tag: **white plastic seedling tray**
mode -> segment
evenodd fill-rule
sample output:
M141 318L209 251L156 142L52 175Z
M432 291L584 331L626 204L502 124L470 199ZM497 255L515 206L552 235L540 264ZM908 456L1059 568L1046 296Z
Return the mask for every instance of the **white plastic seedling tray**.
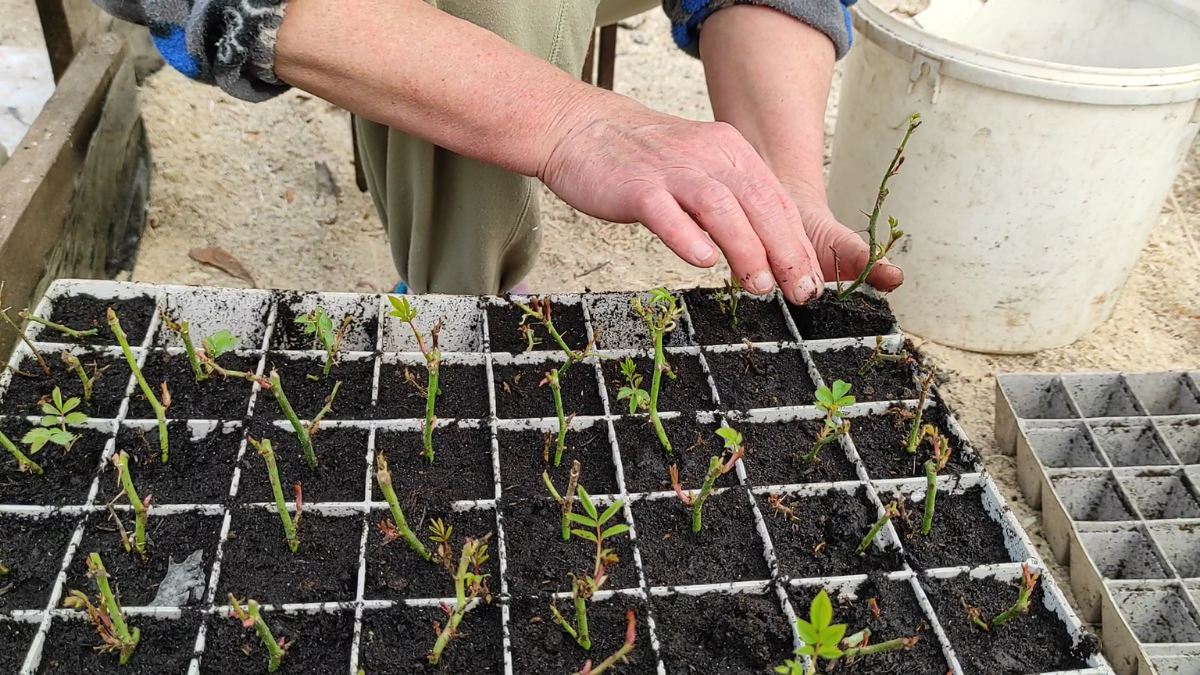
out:
M1200 597L1196 590L1200 572L1200 388L1197 372L1176 372L1001 375L997 377L996 434L1016 456L1020 486L1029 504L1041 507L1047 540L1060 563L1070 565L1071 585L1083 619L1103 623L1104 651L1120 675L1193 672L1200 661Z
M744 458L716 492L745 500L764 561L763 574L704 583L654 583L647 572L646 534L640 534L635 510L653 502L676 499L670 491L635 492L628 489L627 462L615 425L628 417L625 402L611 399L599 358L574 367L569 377L592 379L601 404L600 414L576 416L571 431L601 430L615 467L616 493L595 496L603 504L622 498L632 554L620 563L633 569L632 583L608 588L596 601L639 601L648 609L637 618L645 626L653 661L619 667L616 672L672 672L655 602L667 596L748 594L768 599L785 620L791 650L802 646L793 619L808 608L792 606L787 589L818 584L849 593L866 577L793 577L783 572L765 512L769 495L808 496L864 489L874 513L883 514L885 501L901 497L918 510L925 496L924 479L879 479L860 459L854 431L823 452L842 453L853 466L854 479L833 483L773 484L750 480ZM372 407L379 399L383 369L406 365L420 369L423 363L407 328L388 315L391 308L386 295L318 294L66 280L53 283L35 313L49 319L56 301L78 295L116 299L149 298L157 308L143 337L132 349L140 365L158 351L181 352L180 340L163 326L159 312L190 321L194 340L224 328L241 338L238 354L252 358L262 375L269 358L316 356L321 352L280 350L277 333L280 311L303 312L318 304L335 313L353 313L375 332L351 331L342 363L368 361ZM453 502L451 512L472 511L495 523L492 549L497 626L476 627L503 635L503 662L492 669L483 663L478 672L514 674L512 601L527 598L513 593L512 542L506 534L508 499L544 499L546 494L507 494L502 434L527 429L550 432L558 423L553 417L503 418L497 413L496 367L561 359L554 350L537 353L500 353L492 349L487 307L505 302L497 297L413 296L409 300L420 313L418 324L426 331L438 315L447 320L440 337L446 364L483 366L487 377L487 413L475 419L441 420L440 424L484 431L490 438L493 488L474 499ZM365 440L356 467L362 486L350 500L305 500L305 512L343 523L347 546L358 550L353 592L321 602L263 605L268 622L285 614L330 614L341 619L345 650L334 671L354 675L363 664L364 624L372 615L390 610L434 608L451 597L411 597L368 589L371 539L388 508L374 490L372 466L381 440L390 433L420 430L422 419L378 419L373 410L360 415L342 409L321 428L360 430ZM261 462L245 441L245 431L263 426L262 410L273 410L274 403L254 386L245 409L229 410L211 420L187 420L192 435L229 434L240 438L226 498L198 504L152 504L152 518L204 513L220 520L218 543L200 598L184 607L127 606L128 615L145 627L153 621L195 621L194 647L172 672L202 674L217 624L231 621L220 581L229 550L231 523L244 514L275 510L273 503L244 499L246 472ZM115 478L108 461L118 449L119 429L155 430L155 421L130 416L141 392L130 375L119 407L112 416L90 421L87 426L107 436L102 457L90 476L86 497L63 504L16 504L6 501L7 487L0 482L0 517L44 518L64 515L75 519L75 528L44 604L0 611L0 621L36 624L36 634L29 641L3 647L25 654L21 675L41 673L51 655L44 650L57 625L80 620L80 613L60 609L70 575L84 564L84 533L108 515L100 484ZM1045 568L951 413L945 423L958 457L966 461L970 470L938 480L939 493L956 494L980 486L984 510L1004 534L1009 560L995 564L915 569L905 560L905 542L889 523L873 546L897 552L898 564L889 577L910 584L936 641L952 674L966 674L942 625L965 618L936 614L924 594L924 580L962 575L1017 580L1024 564L1041 571ZM855 347L875 347L874 335L806 341L781 296L742 298L781 315L787 334L782 339L764 342L700 346L685 302L683 320L667 342L670 357L696 357L711 391L691 411L663 413L664 420L694 412L699 420L744 429L749 425L820 418L819 410L805 402L771 408L732 410L720 401L724 385L708 365L713 356L752 349L793 354L817 387L827 383L812 354ZM588 340L596 337L603 356L649 355L644 327L627 314L631 293L552 296L556 304L581 308ZM1091 640L1047 572L1043 571L1044 603L1058 616L1075 647ZM26 332L40 352L50 356L80 347L33 323ZM896 407L915 409L916 399L857 403L847 411L852 421ZM1083 674L1111 673L1100 654L1091 655ZM0 411L12 409L5 397L13 372L0 373ZM889 352L900 350L904 339L894 327L883 339ZM8 364L16 370L31 352L20 342ZM278 438L290 434L287 423L266 415ZM120 356L120 349L112 345L97 347L101 355ZM925 407L942 404L934 388ZM624 626L593 626L593 631L621 631ZM1196 589L1192 584L1189 599L1179 601L1194 608ZM1162 564L1172 570L1180 567L1166 558ZM129 517L127 504L113 507ZM395 471L396 451L387 453ZM1182 581L1170 587L1185 594ZM780 653L776 666L792 655Z

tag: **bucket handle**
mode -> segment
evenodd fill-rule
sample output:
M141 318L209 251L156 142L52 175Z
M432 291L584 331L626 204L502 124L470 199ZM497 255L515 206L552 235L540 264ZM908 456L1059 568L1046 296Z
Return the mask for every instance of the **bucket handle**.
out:
M930 103L935 106L938 101L941 85L940 67L941 61L916 52L911 64L907 94L911 95L916 84L922 77L927 68L929 83L932 89Z

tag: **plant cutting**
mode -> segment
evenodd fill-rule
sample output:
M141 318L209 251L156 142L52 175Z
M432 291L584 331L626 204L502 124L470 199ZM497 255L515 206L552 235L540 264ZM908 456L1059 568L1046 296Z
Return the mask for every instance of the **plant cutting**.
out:
M923 409L936 372L936 366L934 366L922 381L916 408L913 413L913 420L905 447L906 453L915 454L924 437L922 423Z
M646 324L654 345L654 362L649 404L649 415L661 444L668 455L673 455L673 450L659 417L658 406L658 399L661 387L661 379L664 372L673 380L676 376L666 362L663 345L665 335L677 328L677 322L682 313L675 296L665 288L660 287L650 291L648 301L644 306L639 295L635 295L632 300L633 310Z
M149 494L143 501L139 496L133 485L128 466L128 455L124 450L113 456L112 460L118 471L118 484L122 486L125 495L135 513L135 533L133 542L129 542L122 531L122 542L127 553L132 547L144 560L146 549L146 531L147 513L151 498Z
M29 473L37 475L43 475L43 468L27 456L0 430L0 444L13 456L17 463L18 472ZM30 455L34 454L42 448L39 444L38 450L30 450Z
M1004 625L1017 616L1027 613L1031 595L1036 587L1040 574L1031 572L1027 564L1022 566L1022 581L1019 591L1018 598L1014 604L991 621L992 627Z
M165 315L160 313L160 317L166 327L179 335L197 382L202 382L216 373L225 378L233 377L253 381L256 376L252 373L225 369L216 361L219 357L235 350L240 339L225 328L201 340L202 350L196 349L190 335L189 323L184 321L177 324Z
M600 675L615 667L618 663L625 662L635 646L636 634L636 617L633 609L628 609L626 613L627 626L625 640L621 647L613 654L593 668L591 659L586 661L582 669L574 675Z
M111 366L111 364L102 368L97 368L93 361L92 368L93 373L89 377L78 358L65 350L61 352L60 357L65 365L74 372L81 382L83 388L84 402L90 405L95 383Z
M642 375L637 372L637 366L631 357L626 357L619 365L626 384L619 389L618 400L629 399L629 414L634 415L639 409L648 411L650 402L650 394L640 387L644 379Z
M336 383L330 397L326 398L325 406L309 426L304 425L299 419L286 396L283 387L281 378L276 369L273 368L268 379L264 379L258 376L252 376L252 380L271 392L295 432L299 443L311 470L316 471L319 464L312 445L311 436L315 431L317 423L328 411L340 385L340 381Z
M314 336L314 346L319 345L326 352L326 356L322 374L318 376L309 374L308 378L315 381L328 378L331 369L335 362L346 333L353 320L350 315L345 316L340 328L335 330L331 317L322 307L317 306L307 314L295 318L295 323L302 325L304 329L304 334Z
M604 546L605 540L630 531L629 525L622 523L604 527L622 508L624 501L616 501L602 513L598 511L584 487L580 484L576 490L584 514L571 513L567 516L572 522L589 529L572 529L571 534L596 544L592 572L578 577L572 573L572 595L575 611L575 621L574 626L561 615L552 599L550 610L555 621L587 652L592 648L587 615L587 603L609 578L609 568L620 561L613 551Z
M30 447L30 454L36 454L49 442L63 447L65 452L69 452L74 443L80 437L67 429L68 424L74 425L86 423L89 417L84 413L73 410L81 403L78 398L73 397L64 401L59 388L55 387L52 393L51 401L47 402L43 399L41 404L44 415L39 422L39 426L28 431L21 441Z
M924 513L921 531L922 535L928 535L931 530L937 491L937 475L948 463L950 456L950 447L948 438L941 435L933 425L925 425L922 434L932 437L933 451L933 458L925 462L924 466L927 483Z
M158 424L161 453L161 460L164 465L168 462L168 434L165 413L165 406L157 397L143 375L131 350L125 334L113 309L109 308L106 313L109 325L120 345L129 366L135 377L144 396L154 411ZM166 386L164 382L163 387L164 394L166 391Z
M864 555L867 549L872 543L883 528L892 518L900 515L898 510L897 503L893 501L885 508L885 512L873 525L856 550L859 555Z
M681 501L692 509L693 519L692 527L694 534L702 530L702 509L710 494L717 479L734 469L738 460L745 455L742 435L734 429L722 427L715 431L723 439L730 458L715 456L711 457L709 466L699 494L686 494L679 482L677 465L672 464L669 469L673 489Z
M867 628L844 639L848 624L832 624L833 613L832 604L823 588L810 604L809 620L797 617L796 621L803 647L796 651L797 656L809 656L809 667L805 669L800 660L787 660L784 665L775 667L774 672L780 675L812 675L816 673L819 660L832 661L843 659L849 663L866 656L890 651L911 649L918 643L919 637L900 638L868 646L870 632Z
M137 627L129 628L121 608L109 584L109 576L104 566L99 553L91 552L87 561L87 576L95 580L99 590L99 607L93 605L86 594L77 590L72 590L64 600L63 605L68 608L86 610L90 619L95 626L103 643L94 649L101 652L118 651L120 665L128 664L140 640L140 631Z
M18 317L44 326L65 335L76 339L80 339L97 335L99 331L98 327L94 327L86 330L76 330L61 324L38 317L27 308L18 312Z
M855 397L848 395L852 385L840 380L833 382L832 387L821 387L816 391L815 405L826 412L823 425L816 438L812 447L808 453L802 457L802 461L808 462L816 459L818 454L822 448L848 433L850 428L850 422L844 419L842 408L855 403Z
M390 540L402 537L412 550L424 560L431 561L433 557L408 525L394 490L388 465L384 455L381 450L376 458L376 480L390 508L393 521L381 523L380 528ZM395 533L389 536L389 532Z
M21 329L12 319L7 313L12 307L3 307L3 295L4 281L0 280L0 315L4 320L17 334L30 350L46 377L52 377L52 372L40 353Z
M722 314L726 314L730 316L734 327L738 326L737 310L739 301L739 291L743 288L740 280L735 275L731 275L724 283L723 290L724 297L719 293L714 296L719 309Z
M834 250L835 279L837 286L836 300L840 302L847 300L856 289L864 283L876 263L887 255L895 244L905 234L899 228L897 219L888 216L889 235L886 243L878 242L877 225L884 201L890 192L887 186L889 179L897 174L905 159L903 152L913 132L921 125L919 112L910 116L908 128L889 166L882 179L873 211L869 216L867 231L869 257L860 274L851 285L843 289L838 267L837 252Z
M905 364L914 362L914 359L908 354L907 350L902 349L899 354L891 354L883 351L883 336L877 334L876 339L876 346L862 367L858 371L859 377L864 376L873 368L877 365L884 362L898 363Z
M570 514L572 513L576 489L580 478L581 466L579 460L574 460L570 471L566 488L564 492L565 497L561 496L556 489L548 473L544 471L542 475L543 481L555 502L559 505L562 515L561 527L563 541L569 541L571 532L570 523L571 523Z
M248 435L249 442L264 459L268 470L269 478L277 510L283 526L287 543L290 551L294 553L298 550L300 543L297 531L302 514L302 498L301 483L297 482L294 487L295 493L295 512L294 516L288 511L279 476L274 453L269 439L264 439L260 442Z
M481 539L466 538L460 556L458 566L454 573L455 591L455 606L451 608L443 604L443 609L448 615L446 625L438 632L438 636L432 651L427 657L430 664L436 666L440 662L443 652L451 640L458 632L458 628L466 614L481 595L490 603L490 592L485 584L490 575L481 573L481 567L488 559L486 541L490 534ZM449 549L448 542L449 532L446 532L446 541L442 543Z
M414 324L417 313L405 297L387 296L394 309L388 314L408 324L418 344L418 347L425 359L428 376L426 391L426 412L423 430L424 456L431 464L434 460L434 453L432 441L432 434L436 423L435 406L437 396L441 394L439 379L441 356L439 345L439 337L443 322L441 317L430 330L430 341L427 345L420 331Z
M232 593L228 595L234 617L241 622L244 629L254 628L258 636L263 643L268 653L268 672L276 672L288 650L294 642L285 642L284 638L275 639L269 627L261 616L258 603L253 599L248 599L245 609Z

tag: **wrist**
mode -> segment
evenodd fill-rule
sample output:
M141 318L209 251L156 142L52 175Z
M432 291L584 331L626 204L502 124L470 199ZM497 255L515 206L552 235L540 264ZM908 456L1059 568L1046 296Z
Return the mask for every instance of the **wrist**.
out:
M533 176L544 181L551 165L560 164L570 159L563 154L570 154L571 141L591 134L602 133L604 123L619 122L648 108L630 98L577 81L562 86L553 91L537 114L541 124L536 136L539 140L533 151L535 159Z

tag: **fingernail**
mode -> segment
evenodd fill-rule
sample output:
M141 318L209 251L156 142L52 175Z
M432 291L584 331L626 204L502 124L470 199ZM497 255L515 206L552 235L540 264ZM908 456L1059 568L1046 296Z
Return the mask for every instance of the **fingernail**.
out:
M771 274L767 271L763 271L756 275L752 284L753 289L760 293L767 293L774 287L775 282Z
M796 303L802 305L814 299L818 289L818 286L812 278L807 276L801 276L795 287Z
M693 246L693 257L699 262L703 263L708 261L714 254L714 249L710 244L705 241L698 241Z

